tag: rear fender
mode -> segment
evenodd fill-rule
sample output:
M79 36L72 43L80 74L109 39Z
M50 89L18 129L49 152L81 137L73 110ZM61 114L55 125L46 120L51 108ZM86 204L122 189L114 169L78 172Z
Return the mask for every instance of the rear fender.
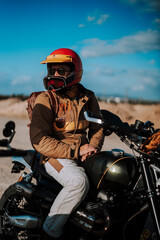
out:
M32 172L31 167L23 158L24 157L12 157L12 163L14 164L12 168L12 172L17 173L21 172L20 171L25 169L26 166L30 172Z
M13 172L17 172L17 173L21 171L22 169L23 171L26 166L30 172L32 172L32 168L31 170L35 157L35 151L33 150L28 150L27 153L28 154L24 157L12 157L12 162L14 165L12 169Z

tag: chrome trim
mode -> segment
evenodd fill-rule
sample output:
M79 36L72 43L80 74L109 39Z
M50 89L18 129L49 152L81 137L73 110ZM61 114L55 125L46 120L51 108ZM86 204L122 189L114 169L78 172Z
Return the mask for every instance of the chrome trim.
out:
M84 115L86 120L90 122L93 122L98 124L102 124L103 123L102 119L95 118L89 117L87 110L86 112L85 110Z
M34 229L40 226L40 221L38 217L27 215L11 216L8 215L8 213L5 217L5 221L6 219L8 223L9 222L12 225L22 228L30 229Z

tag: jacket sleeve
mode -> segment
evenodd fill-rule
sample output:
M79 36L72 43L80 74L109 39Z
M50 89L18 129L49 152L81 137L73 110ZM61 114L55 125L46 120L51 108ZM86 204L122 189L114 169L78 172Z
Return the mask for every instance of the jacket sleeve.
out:
M99 125L95 123L91 123L90 121L89 128L88 136L89 138L89 143L94 146L94 147L100 151L103 145L104 139L103 128ZM90 111L94 113L100 117L101 117L101 114L98 102L94 94L90 100L89 108L89 112Z
M44 93L41 93L36 99L35 105L32 114L32 120L30 126L30 136L31 142L33 146L38 152L46 157L59 158L78 159L79 145L73 144L75 143L69 144L65 143L55 138L53 134L52 128L56 112L55 114L54 110L51 107L50 100L48 94Z

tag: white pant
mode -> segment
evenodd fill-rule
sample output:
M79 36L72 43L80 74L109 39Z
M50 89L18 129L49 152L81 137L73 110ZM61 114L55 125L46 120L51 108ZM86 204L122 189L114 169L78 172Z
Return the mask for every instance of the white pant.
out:
M67 220L70 214L80 203L85 197L87 193L89 188L89 184L88 179L83 168L78 166L76 162L74 160L66 159L58 159L58 160L63 166L63 167L60 172L57 172L53 166L48 162L45 163L45 168L48 174L50 175L63 186L62 190L60 192L57 196L50 210L49 214L44 223L43 227L47 234L51 236L52 237L59 237L62 233L62 231L63 227Z

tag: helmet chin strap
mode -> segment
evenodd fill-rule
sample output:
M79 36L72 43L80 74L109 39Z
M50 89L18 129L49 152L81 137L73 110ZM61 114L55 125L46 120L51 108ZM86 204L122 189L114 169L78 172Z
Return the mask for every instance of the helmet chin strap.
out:
M75 85L70 85L72 86L61 88L63 89L58 90L59 93L65 94L70 91L71 91L74 86Z
M65 89L65 86L60 87L62 88L56 89L51 85L53 84L51 84L48 86L48 90L55 90L57 92L62 90Z
M77 74L78 73L73 73L75 72L72 73L67 77L66 78L65 80L67 86L68 85L73 82Z

